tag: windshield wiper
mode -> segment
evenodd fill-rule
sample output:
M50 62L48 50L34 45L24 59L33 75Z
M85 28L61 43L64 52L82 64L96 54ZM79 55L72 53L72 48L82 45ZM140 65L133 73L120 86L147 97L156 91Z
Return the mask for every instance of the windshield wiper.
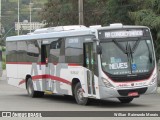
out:
M132 61L131 61L133 64L133 52L129 43L130 56Z
M134 53L138 46L140 42L140 40L139 38L137 42L136 42L131 50L132 53Z
M131 67L129 67L132 75L132 68L133 58L132 51L130 43L127 42L126 47L126 52L128 60L129 66Z
M113 42L117 45L118 48L122 50L123 53L127 54L125 49L114 39L113 38Z

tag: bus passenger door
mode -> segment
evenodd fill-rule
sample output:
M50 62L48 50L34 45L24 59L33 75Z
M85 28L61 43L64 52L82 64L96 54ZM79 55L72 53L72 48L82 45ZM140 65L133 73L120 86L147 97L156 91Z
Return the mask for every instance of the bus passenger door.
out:
M86 75L87 73L87 81L88 95L90 96L94 96L96 95L95 84L95 79L94 74L95 76L97 72L98 74L97 70L98 72L97 64L96 49L96 43L92 42L88 42L90 43L84 43L84 67L86 67L88 69Z
M42 44L41 47L41 65L42 79L42 90L44 91L48 90L46 91L50 91L51 89L51 84L50 86L51 79L49 78L50 72L50 68L48 67L50 67L48 63L50 48L50 44Z

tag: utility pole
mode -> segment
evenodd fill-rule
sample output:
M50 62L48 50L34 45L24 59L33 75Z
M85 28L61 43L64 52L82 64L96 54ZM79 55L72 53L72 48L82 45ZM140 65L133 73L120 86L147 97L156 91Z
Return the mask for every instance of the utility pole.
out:
M29 5L30 13L30 34L32 30L31 26L32 27L31 25L32 21L32 7L33 3L31 3L31 0L30 1Z
M30 12L30 34L31 32L31 19L32 21L31 14L31 10L32 12L31 5L31 0L29 4Z
M1 6L2 2L1 0L0 1L0 35L2 35L1 22L1 10L2 4Z
M19 0L18 1L18 36L19 34L20 29L19 18Z
M0 78L2 75L2 71L3 73L2 68L2 49L0 45ZM0 41L2 41L1 37L2 39L2 35L1 22L1 6L2 8L1 2L3 1L0 0Z
M84 19L83 6L83 0L79 0L79 25L84 25Z

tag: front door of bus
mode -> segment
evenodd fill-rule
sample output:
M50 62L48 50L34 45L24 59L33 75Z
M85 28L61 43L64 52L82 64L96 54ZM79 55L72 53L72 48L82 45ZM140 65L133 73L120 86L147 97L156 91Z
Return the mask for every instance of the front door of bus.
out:
M95 48L96 44L94 42L90 42L88 43L84 43L84 67L86 67L88 69L86 75L87 73L87 78L88 94L89 96L93 96L96 95L95 84L95 79L94 74L95 76L98 72L97 73L98 69L97 71L98 68L97 67L97 63L96 50L96 46Z
M50 75L50 71L48 63L50 48L50 44L42 44L41 47L41 67L42 77L43 75L42 80L42 87L43 91L47 91L45 90L50 91L51 90L50 79L48 76Z

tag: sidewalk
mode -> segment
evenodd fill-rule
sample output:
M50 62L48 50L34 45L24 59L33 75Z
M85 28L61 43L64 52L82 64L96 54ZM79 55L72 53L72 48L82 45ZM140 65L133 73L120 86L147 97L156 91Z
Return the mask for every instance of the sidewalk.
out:
M157 90L158 93L160 93L160 87L158 87Z
M2 77L0 77L0 80L6 80L6 70L3 70Z

